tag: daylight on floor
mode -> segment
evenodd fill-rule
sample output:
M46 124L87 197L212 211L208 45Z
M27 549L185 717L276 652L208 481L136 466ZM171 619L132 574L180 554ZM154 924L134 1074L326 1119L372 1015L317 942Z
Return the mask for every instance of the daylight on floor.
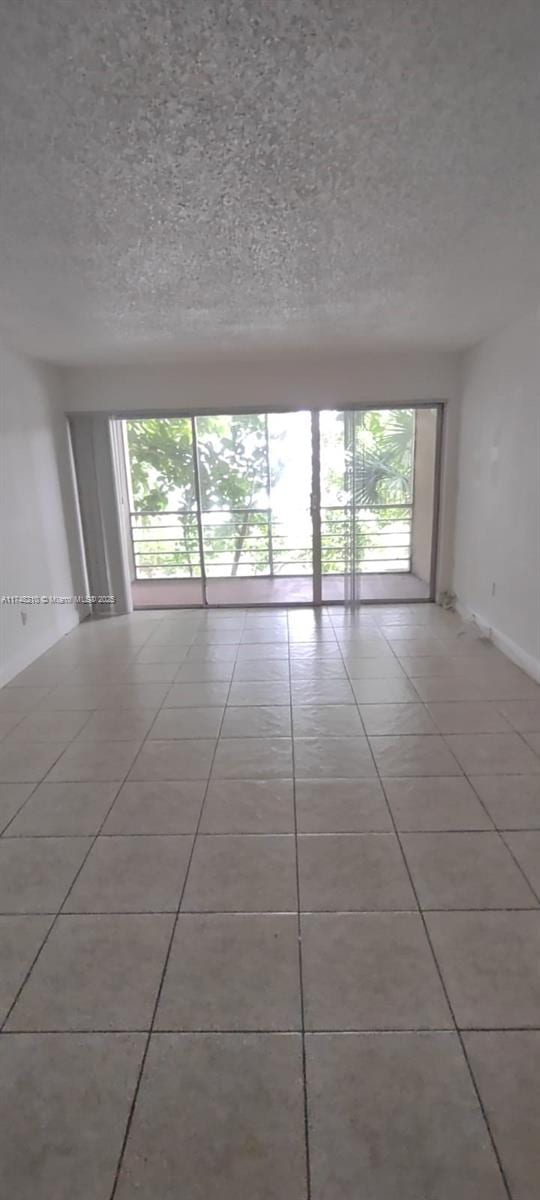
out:
M539 1200L540 1182L540 6L533 0L273 0L150 0L0 2L1 163L0 276L0 1198L8 1200Z

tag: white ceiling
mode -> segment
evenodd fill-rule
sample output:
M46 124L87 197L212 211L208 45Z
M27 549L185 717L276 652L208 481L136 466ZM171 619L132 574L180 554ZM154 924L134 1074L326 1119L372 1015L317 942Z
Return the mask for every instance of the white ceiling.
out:
M538 0L51 0L4 0L0 5L1 192L0 197L0 329L13 345L51 360L76 362L244 342L345 340L364 348L395 345L455 348L471 344L537 303L540 292L540 7Z

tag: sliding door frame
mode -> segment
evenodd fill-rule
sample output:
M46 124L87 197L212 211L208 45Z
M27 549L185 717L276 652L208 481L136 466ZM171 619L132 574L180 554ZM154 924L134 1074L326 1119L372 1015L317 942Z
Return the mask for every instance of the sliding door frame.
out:
M131 420L187 418L191 422L194 481L197 506L196 510L201 578L201 604L170 605L170 608L240 608L341 606L348 603L370 605L427 603L435 601L439 551L439 544L444 423L446 400L363 403L324 404L314 408L306 406L280 406L271 409L257 404L235 408L233 414L206 407L189 410L128 411L109 414L111 420L126 422ZM396 599L364 599L361 595L356 598L356 579L353 580L352 595L341 600L323 599L322 588L321 468L320 415L323 411L350 413L365 411L403 409L431 409L436 411L433 506L432 518L429 593L426 597ZM196 417L217 415L280 415L296 412L309 412L311 420L311 486L310 509L312 528L312 599L286 602L209 604L207 596L207 578L204 553L204 537ZM352 561L351 567L355 572L356 564Z
M311 467L311 485L310 510L312 525L312 605L322 607L322 540L321 517L320 454L320 410L311 410Z
M202 515L202 500L200 482L199 457L195 415L191 415L192 445L192 454L196 503L196 510L198 537L201 578L201 585L202 607L208 607L207 592L207 580L204 550L204 535Z
M437 595L437 577L439 557L439 543L441 508L442 500L441 495L444 434L446 407L444 403L440 402L433 405L426 405L417 407L433 407L437 410L436 422L434 469L433 504L431 534L430 590L429 600L435 603Z

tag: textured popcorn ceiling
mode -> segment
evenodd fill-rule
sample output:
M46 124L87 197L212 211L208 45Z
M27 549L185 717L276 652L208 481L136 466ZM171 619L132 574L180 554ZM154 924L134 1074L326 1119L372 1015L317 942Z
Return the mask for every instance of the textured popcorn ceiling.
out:
M540 4L534 0L192 0L1 0L0 93L1 113L0 328L13 344L46 358L75 361L230 343L340 339L365 347L394 345L461 347L501 326L538 301L540 285Z

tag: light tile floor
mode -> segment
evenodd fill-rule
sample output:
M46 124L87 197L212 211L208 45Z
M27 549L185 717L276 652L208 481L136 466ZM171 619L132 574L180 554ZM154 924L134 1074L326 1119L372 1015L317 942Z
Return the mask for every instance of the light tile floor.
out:
M425 605L342 610L152 612L81 626L0 692L0 1157L11 1200L241 1200L537 1200L540 1187L540 687L452 614Z

